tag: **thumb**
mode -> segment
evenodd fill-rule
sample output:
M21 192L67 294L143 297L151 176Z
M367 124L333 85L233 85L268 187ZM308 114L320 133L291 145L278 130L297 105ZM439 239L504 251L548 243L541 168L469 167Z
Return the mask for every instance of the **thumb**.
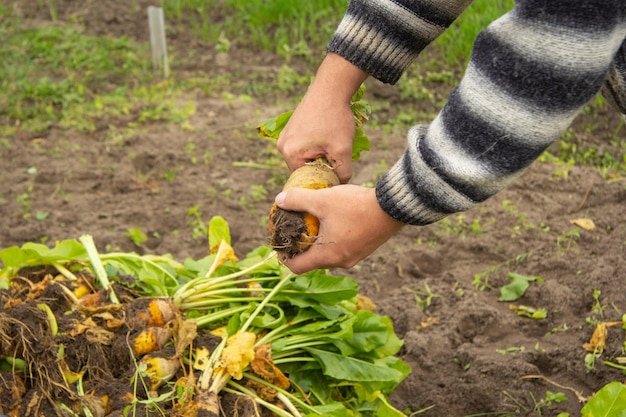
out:
M315 191L302 188L293 188L279 193L275 198L275 202L277 206L285 210L303 212L311 212L313 204L312 195Z

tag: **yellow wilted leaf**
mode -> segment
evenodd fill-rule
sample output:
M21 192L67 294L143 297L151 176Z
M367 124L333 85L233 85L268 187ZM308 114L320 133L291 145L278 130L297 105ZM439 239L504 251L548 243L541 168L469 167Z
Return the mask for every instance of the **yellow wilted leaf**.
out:
M606 323L598 323L595 329L589 342L583 344L583 347L586 351L591 352L597 351L602 352L606 346L607 328Z
M235 255L234 251L230 244L228 244L225 240L221 240L217 253L216 261L220 266L229 260L238 261L238 259Z
M222 326L211 331L209 332L213 335L219 337L223 339L227 337L227 330L225 326Z
M204 371L209 364L209 360L210 354L209 350L205 347L195 349L195 358L193 366L194 369Z
M219 367L224 369L235 379L240 380L243 375L243 371L255 357L254 344L256 340L256 336L254 333L246 332L237 332L236 334L229 338L223 351L219 363Z
M364 295L358 294L357 295L357 307L356 305L357 310L372 311L376 309L377 307L375 303L368 297Z
M439 323L440 322L439 318L430 316L425 320L424 320L418 325L416 327L417 330L422 330L430 327Z
M589 352L603 352L606 346L606 340L608 332L607 328L611 326L622 324L622 322L604 322L602 323L598 323L595 329L589 342L583 344L584 349Z
M230 245L226 240L221 240L218 248L216 253L216 257L209 271L206 275L208 277L212 276L218 267L230 260L237 262L238 258L236 257L233 249Z
M106 311L99 314L94 314L94 317L99 318L105 320L107 330L116 330L123 326L127 322L123 319L118 319L109 312Z
M197 323L195 319L191 318L185 319L183 320L181 316L177 316L177 323L175 333L175 342L176 352L178 356L181 356L187 348L191 346L197 335Z
M579 218L577 219L572 219L571 218L570 223L575 225L585 230L594 230L595 228L595 224L592 219L584 218Z
M65 361L64 359L59 361L59 367L61 370L64 379L67 383L71 384L75 383L80 380L83 376L85 371L83 370L79 372L73 372Z

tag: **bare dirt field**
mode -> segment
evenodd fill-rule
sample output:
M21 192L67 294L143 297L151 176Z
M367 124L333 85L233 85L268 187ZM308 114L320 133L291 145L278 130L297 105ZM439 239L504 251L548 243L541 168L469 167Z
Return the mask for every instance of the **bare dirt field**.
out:
M515 415L530 416L580 415L581 401L609 382L625 379L621 372L603 363L623 355L624 333L620 326L609 328L606 350L593 364L586 363L583 344L590 339L597 322L620 320L626 311L626 180L578 164L570 168L538 161L509 188L476 209L442 223L420 228L406 228L354 269L332 271L358 279L361 290L377 304L377 312L391 317L404 346L398 355L412 367L412 373L390 397L399 410L424 410L423 416ZM137 134L120 144L105 140L112 123L125 123L129 120L101 121L92 135L54 127L34 137L10 136L0 164L0 249L46 238L48 243L91 233L101 251L113 249L143 253L170 253L176 260L206 256L207 242L193 238L188 210L196 205L204 220L219 214L229 222L236 252L241 255L268 241L264 217L281 185L271 183L272 172L249 165L271 154L271 144L251 134L259 123L285 110L259 96L250 101L200 95L183 99L195 101L196 111L189 130L162 122L147 123ZM282 60L271 55L233 47L227 56L217 59L213 49L176 30L168 40L180 50L196 48L198 60L175 60L172 70L176 77L195 70L211 77L226 73L275 75ZM79 13L88 33L113 36L125 35L145 42L143 3L126 13L105 13L123 2L99 1L100 19L94 21L72 1L58 1L60 20ZM389 135L372 127L365 128L374 146L355 165L354 183L374 182L381 159L393 164L406 147L402 131ZM623 148L609 146L609 139L621 121L613 110L583 114L576 120L571 141L624 155ZM524 296L513 302L498 301L499 289L509 283L508 273L540 277L542 282L532 282ZM24 218L19 197L30 187L31 212L48 211L46 219ZM390 114L398 98L393 89L371 83L372 99L383 100L376 92L384 92ZM124 234L140 226L149 239L138 247ZM528 318L510 305L546 310L545 319ZM568 400L553 404L545 401L547 391L564 393ZM22 9L24 17L46 21L44 12ZM580 218L592 219L596 228L588 230L571 222ZM250 194L253 184L263 184L269 192L261 197ZM201 160L207 151L213 156L207 163L192 163L192 155ZM591 123L607 127L590 134L584 130ZM165 174L174 168L177 176L165 179ZM623 141L626 130L622 129L617 140Z

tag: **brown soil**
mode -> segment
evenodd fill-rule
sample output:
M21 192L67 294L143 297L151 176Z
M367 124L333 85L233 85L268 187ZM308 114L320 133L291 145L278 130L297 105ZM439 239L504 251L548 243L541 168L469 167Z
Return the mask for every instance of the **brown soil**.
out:
M422 228L406 228L353 270L332 271L358 279L363 293L375 301L379 313L389 315L405 345L399 355L414 371L390 397L398 409L415 411L425 409L423 416L512 415L557 415L560 411L579 416L581 405L578 396L589 397L607 382L624 379L620 372L602 363L623 355L624 332L618 327L609 328L606 351L590 370L585 365L584 343L590 339L596 322L619 320L626 311L626 192L624 180L577 164L564 174L562 166L537 162L509 188L461 218ZM266 215L281 185L273 183L271 171L232 165L236 162L257 162L265 155L274 155L265 141L254 138L254 126L288 108L275 105L275 100L257 96L250 102L198 95L193 97L197 110L191 121L194 131L161 122L148 124L125 143L113 146L105 141L109 122L91 135L53 128L37 137L9 137L0 170L0 248L46 239L50 242L92 234L100 250L112 249L145 253L170 253L178 260L205 256L208 243L193 237L187 214L197 204L205 220L220 214L230 223L235 251L240 255L268 242ZM68 0L56 1L60 18L84 23L87 31L98 35L127 36L146 42L144 11L149 2L99 1L78 5ZM175 61L172 72L203 71L208 78L228 71L242 73L262 72L273 77L282 63L278 57L237 47L217 60L214 50L176 28L168 41L187 52L196 47L201 58ZM583 113L575 122L571 141L623 156L624 128L613 145L609 141L619 126L620 118L610 110ZM370 126L366 131L375 146L355 166L354 183L371 183L379 172L382 160L392 164L406 147L402 131L388 133ZM498 302L499 288L508 283L507 272L541 277L515 305L547 309L546 319L533 319L518 315L507 302ZM400 97L393 88L371 83L371 99L386 99L379 117L391 117L399 112ZM50 212L46 220L25 219L18 198L31 185L31 213L41 210ZM32 9L17 2L9 2L23 17L45 21L50 19L34 0ZM192 140L199 160L206 150L214 155L209 164L192 163L184 148ZM139 248L124 233L139 226L149 237ZM540 408L547 391L565 393L567 401ZM250 186L262 184L270 191L264 199L249 201ZM587 230L570 223L576 218L592 218L596 229ZM76 360L95 361L96 352L76 352ZM30 347L45 359L54 355L43 345ZM40 310L24 312L32 320L46 321ZM2 373L6 386L20 387L21 383ZM175 166L177 177L165 181L164 173ZM481 225L481 234L471 234L470 224ZM474 285L476 274L481 274L483 287ZM600 290L599 304L595 303L593 290ZM26 169L37 167L35 178ZM596 126L591 135L585 127Z

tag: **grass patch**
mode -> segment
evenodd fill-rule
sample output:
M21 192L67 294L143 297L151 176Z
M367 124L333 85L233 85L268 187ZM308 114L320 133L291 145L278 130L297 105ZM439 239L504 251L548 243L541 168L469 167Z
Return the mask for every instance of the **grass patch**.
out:
M311 51L322 51L333 33L347 6L346 0L276 0L270 1L258 0L163 0L163 6L166 17L170 16L180 25L191 25L194 34L207 42L222 44L239 39L247 46L289 56L297 55L307 57L320 55Z
M165 81L155 76L152 70L148 46L124 37L118 38L89 36L74 26L56 24L44 26L28 26L16 19L0 19L0 37L7 40L0 47L0 55L6 58L0 61L0 135L27 134L48 130L52 125L89 132L95 131L98 125L121 124L114 121L124 118L122 125L136 126L150 121L161 120L183 125L195 111L194 103L179 97L187 90L197 89L205 93L223 90L223 86L231 80L226 77L217 79L201 78L181 81L174 78Z
M75 27L54 25L40 27L22 26L18 20L3 19L0 24L0 37L7 40L0 45L0 55L6 58L0 61L0 123L5 126L17 121L23 131L38 131L47 129L52 123L59 123L67 127L76 125L86 127L91 124L88 120L95 116L101 116L129 111L121 99L129 96L125 85L139 76L145 77L147 59L142 59L146 51L126 38L111 38L87 36ZM75 115L82 115L81 120L76 120Z
M463 13L433 44L439 53L442 59L447 65L452 67L461 66L468 62L473 44L478 34L490 23L504 14L514 6L514 0L475 0Z

